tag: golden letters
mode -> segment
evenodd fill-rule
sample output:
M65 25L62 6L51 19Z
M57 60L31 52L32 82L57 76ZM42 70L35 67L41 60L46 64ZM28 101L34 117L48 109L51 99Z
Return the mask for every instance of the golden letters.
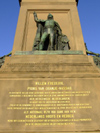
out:
M93 107L88 103L76 103L75 101L71 102L72 98L83 98L87 97L92 93L89 91L76 91L69 86L64 86L64 83L62 82L52 82L48 81L50 82L34 82L35 86L31 87L27 87L27 91L23 92L9 92L9 97L12 98L26 98L28 99L28 103L17 103L9 104L9 107L6 108L9 110L22 110L24 115L25 115L25 120L8 120L8 122L15 122L19 123L20 122L24 122L26 126L30 126L35 125L35 126L40 125L68 125L75 124L75 122L81 121L92 121L92 119L90 118L80 119L75 118L75 114L77 114L77 109L81 109L79 110L86 109L90 109Z

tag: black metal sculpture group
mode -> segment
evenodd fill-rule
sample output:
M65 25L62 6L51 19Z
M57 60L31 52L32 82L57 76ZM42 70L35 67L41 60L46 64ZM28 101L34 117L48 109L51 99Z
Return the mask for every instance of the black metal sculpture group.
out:
M54 22L53 16L52 14L48 14L47 20L44 20L38 19L36 12L32 13L34 14L34 19L37 25L37 29L36 36L34 41L33 50L69 50L70 48L69 44L69 40L68 40L67 36L62 34L62 31L59 25L55 20Z

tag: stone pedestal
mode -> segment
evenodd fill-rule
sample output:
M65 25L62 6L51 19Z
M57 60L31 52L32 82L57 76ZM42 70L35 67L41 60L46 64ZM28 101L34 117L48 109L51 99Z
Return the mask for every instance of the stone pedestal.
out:
M99 91L100 81L100 74L98 69L87 55L83 55L81 51L74 52L76 51L56 51L48 52L50 51L38 52L29 52L18 52L10 58L7 64L7 61L0 71L0 85L1 89L0 100L0 132L7 132L13 133L18 132L27 133L44 132L42 133L55 132L80 132L93 132L98 131L99 133L100 127L100 103L99 99L100 95Z

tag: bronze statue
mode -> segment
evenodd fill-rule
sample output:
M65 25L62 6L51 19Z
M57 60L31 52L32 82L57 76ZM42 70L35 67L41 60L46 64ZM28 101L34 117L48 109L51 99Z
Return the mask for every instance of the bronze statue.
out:
M98 57L100 57L100 54L92 52L93 51L89 51L86 45L86 43L84 43L86 50L86 54L89 55L94 55Z
M55 20L54 22L53 16L52 14L48 14L47 20L44 20L38 19L37 15L34 11L33 15L34 13L34 19L37 25L37 31L36 36L34 41L33 50L64 50L64 49L68 50L70 49L69 45L69 41L67 37L67 36L62 34L62 31L59 25Z
M94 62L96 65L97 66L100 68L100 54L92 52L93 51L89 51L86 45L86 43L83 44L85 44L86 52L87 55L92 55L93 57Z

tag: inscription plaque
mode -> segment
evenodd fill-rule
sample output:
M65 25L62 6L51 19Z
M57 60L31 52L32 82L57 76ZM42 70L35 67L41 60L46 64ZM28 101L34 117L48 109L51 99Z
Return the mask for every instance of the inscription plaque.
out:
M84 85L82 89L81 83L85 81L80 80L80 85L79 82L76 86L74 79L68 79L64 80L60 79L55 80L45 80L47 81L39 80L31 80L25 81L27 80L17 81L15 79L14 84L16 85L14 89L12 86L12 82L8 80L9 84L9 87L5 86L7 92L3 92L3 95L7 95L5 96L7 97L0 101L2 103L4 102L6 105L2 107L2 114L0 114L0 116L2 115L3 120L1 124L1 127L6 131L15 130L13 131L20 129L22 132L24 128L25 131L29 131L31 130L35 132L36 131L53 131L89 131L92 129L90 128L95 128L99 127L99 124L97 124L97 120L100 121L100 117L98 113L97 106L99 107L100 106L98 100L96 104L94 104L93 99L98 99L98 94L94 94L94 90L93 86L88 86ZM24 84L24 88L21 88L21 84ZM4 123L6 123L6 128L4 127Z
M77 97L81 97L79 98L81 101L82 97L84 99L90 95L90 91L73 91L72 87L71 86L67 87L66 85L65 87L63 82L35 82L36 87L28 87L26 91L27 92L9 92L9 97L17 100L19 97L24 98L28 98L28 102L27 104L23 103L17 104L19 103L9 104L9 107L6 108L9 110L18 110L16 111L22 110L24 115L25 115L25 119L9 119L8 122L19 123L23 122L26 126L37 125L64 125L73 124L77 122L84 122L88 121L88 122L92 121L91 117L87 117L83 115L83 117L78 117L77 112L77 110L83 111L85 108L88 112L91 108L92 110L92 107L89 102L85 103L81 102L76 104L74 100L72 103L72 99Z

